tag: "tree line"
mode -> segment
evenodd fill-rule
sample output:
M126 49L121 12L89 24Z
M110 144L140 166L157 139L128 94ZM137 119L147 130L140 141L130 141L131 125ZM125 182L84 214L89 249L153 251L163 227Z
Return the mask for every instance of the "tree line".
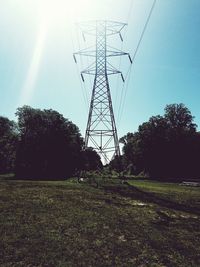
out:
M77 126L57 112L51 109L46 110L36 109L27 106L16 109L17 122L11 121L7 118L0 116L0 173L6 173L13 172L19 179L62 179L76 175L82 170L101 170L103 168L100 157L92 148L84 149L84 141ZM110 170L120 173L139 175L147 175L154 178L167 179L191 179L200 177L200 134L197 130L197 126L194 122L194 118L188 108L183 104L173 104L165 106L165 112L163 116L154 116L139 126L137 131L133 133L128 133L119 140L123 145L123 151L122 155L113 159L109 165Z
M197 130L197 126L194 122L194 118L189 109L182 103L180 104L173 104L165 106L165 112L163 116L160 115L151 117L148 121L139 126L138 130L134 133L128 133L119 140L123 145L123 155L114 159L110 164L112 169L119 171L124 171L127 173L137 175L141 174L160 179L200 179L200 134Z
M18 119L17 123L4 117L0 117L0 173L14 172L16 176L21 179L62 179L74 175L81 170L94 170L102 168L102 164L99 156L92 148L84 149L84 143L77 126L57 112L51 109L47 110L34 109L28 106L25 106L17 109L16 115Z

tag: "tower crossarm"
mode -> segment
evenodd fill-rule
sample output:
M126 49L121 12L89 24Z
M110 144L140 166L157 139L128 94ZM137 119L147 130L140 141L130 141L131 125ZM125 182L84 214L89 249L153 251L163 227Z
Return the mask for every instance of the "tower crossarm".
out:
M94 49L95 50L83 49L85 50L81 50L77 52L74 52L73 55L74 58L76 63L77 63L76 56L77 55L81 56L96 57L96 50ZM107 57L122 56L126 55L128 56L132 64L131 58L129 53L121 51L116 49L117 50L107 50L106 53L105 57Z
M73 53L74 58L76 55L83 56L96 57L96 50L83 50L85 51L81 51Z
M128 24L119 22L113 21L106 20L108 21L106 21L102 20L99 20L95 21L89 21L78 23L77 24L77 25L81 30L84 35L86 34L91 35L97 36L96 35L96 31L97 27L100 23L104 23L106 26L106 31L105 35L108 36L116 34L120 34L123 29L123 28Z
M122 51L120 52L118 51L114 51L108 50L107 53L106 57L110 57L119 56L129 55L130 54Z
M108 67L107 70L107 75L120 74L122 74L122 72L114 68L110 67ZM96 69L94 68L86 68L85 70L81 71L81 74L95 75Z

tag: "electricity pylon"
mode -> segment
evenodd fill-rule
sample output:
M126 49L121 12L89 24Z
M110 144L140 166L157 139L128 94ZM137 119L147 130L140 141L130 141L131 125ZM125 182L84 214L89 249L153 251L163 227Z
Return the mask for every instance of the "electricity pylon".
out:
M84 39L86 34L92 35L96 37L96 46L81 50L73 54L75 61L77 64L76 55L94 57L95 61L89 66L81 72L81 77L84 83L84 74L94 75L94 81L90 106L85 138L85 147L93 147L99 154L104 161L104 163L108 163L113 157L120 154L119 144L111 97L108 76L115 74L120 74L124 83L124 78L121 72L111 65L107 59L110 57L127 55L132 63L131 58L129 54L113 48L108 45L107 42L108 37L117 34L119 34L121 41L123 41L121 33L122 30L127 24L118 22L101 20L91 21L79 24Z

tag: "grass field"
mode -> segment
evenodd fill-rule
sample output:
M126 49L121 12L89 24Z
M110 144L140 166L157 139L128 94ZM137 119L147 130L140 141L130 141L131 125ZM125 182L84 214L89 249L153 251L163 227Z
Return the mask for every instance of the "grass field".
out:
M164 200L167 200L175 203L175 205L180 204L182 204L189 208L194 210L195 212L195 209L200 212L200 187L186 186L181 185L179 184L169 183L165 183L154 181L140 180L142 181L134 180L130 180L129 184L134 186L143 191L143 192L150 193L156 197L157 199L160 198Z
M101 187L97 188L87 184L79 184L74 181L50 182L17 181L1 177L0 182L0 266L52 267L95 266L138 266L142 267L149 266L156 267L173 266L200 266L200 189L184 187L177 185L143 181L129 181L130 185L117 183L104 183Z

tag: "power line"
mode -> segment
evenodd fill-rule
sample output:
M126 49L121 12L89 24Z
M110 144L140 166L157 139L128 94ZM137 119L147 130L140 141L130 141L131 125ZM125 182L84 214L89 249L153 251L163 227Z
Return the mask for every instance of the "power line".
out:
M117 125L119 121L119 113L121 109L123 94L125 86L124 82L123 85L121 89L120 99L119 102L119 106L117 118ZM132 0L130 0L130 5L129 10L127 16L127 23L129 23L130 17L132 13L133 5L134 1ZM127 32L127 27L125 30L124 37L126 36ZM117 92L119 88L119 78L118 80L118 85ZM120 59L120 67L121 65L121 57ZM130 66L129 69L131 66L130 64ZM127 78L127 73L126 76ZM125 79L126 81L126 78Z
M76 68L77 74L79 78L79 82L81 86L81 91L83 98L83 99L85 106L85 111L87 115L89 103L87 98L85 94L84 95L85 89L81 80L80 75L80 71L78 66L76 63ZM73 50L74 51L75 51L75 47L74 42L72 31L70 30L71 39Z
M116 83L116 94L114 102L114 107L117 107L117 104L119 95L119 91L120 83L119 84L120 77L118 76ZM130 3L128 11L127 18L125 21L128 23L126 24L129 24L130 16L131 16L134 2L133 0L130 0ZM127 28L128 30L127 26L124 31L123 38L124 39L125 39L127 32ZM120 57L118 69L121 69L122 58ZM123 46L124 42L122 42L121 47L121 51L123 50ZM118 109L116 108L115 108L116 110Z
M119 108L118 117L118 125L120 124L122 115L123 113L124 108L125 100L127 93L127 91L130 79L130 76L132 68L133 63L129 68L125 76L125 80L129 79L128 80L125 87L125 84L124 84L121 96L121 104ZM132 58L132 62L134 62L135 59L142 41L148 25L155 7L156 3L157 0L154 0L153 2L149 13L145 24L139 40L136 48ZM124 96L122 96L123 94L123 90L124 92Z
M89 107L89 98L87 93L87 89L85 83L83 83L81 82L81 88L82 86L84 96L86 100L87 110ZM76 26L76 35L78 42L78 47L79 51L81 49L80 40L78 29ZM79 77L80 81L81 81L80 76L81 69L83 69L83 65L84 66L82 57L80 57L81 68L78 67Z
M142 41L148 25L151 18L151 16L155 7L156 1L158 0L154 0L154 1L150 10L149 14L147 18L147 20L145 24L140 38L134 54L132 58L133 63L134 61L136 56L139 49L140 45ZM131 66L130 67L131 69Z

